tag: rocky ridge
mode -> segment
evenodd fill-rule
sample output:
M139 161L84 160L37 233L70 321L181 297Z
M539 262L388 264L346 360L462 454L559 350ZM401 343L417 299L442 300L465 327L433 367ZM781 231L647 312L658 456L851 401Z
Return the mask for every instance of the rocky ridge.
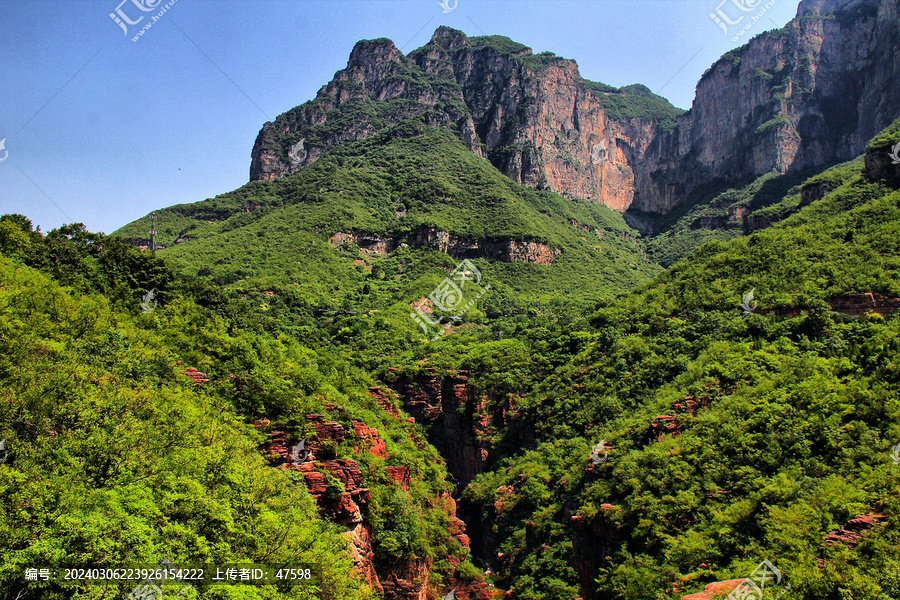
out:
M481 578L471 581L450 576L439 589L430 579L433 558L417 557L401 560L379 573L374 565L373 530L365 515L365 507L371 498L365 475L356 460L334 458L333 449L347 438L348 428L324 415L313 414L305 416L307 424L315 433L307 440L289 440L284 430L265 419L256 421L253 426L268 433L268 440L260 450L279 468L300 473L310 493L325 516L330 520L343 526L358 577L387 600L427 600L437 594L443 595L450 589L455 590L455 597L464 600L489 600L488 585ZM366 452L385 459L390 457L377 429L358 421L350 420L355 453ZM465 525L456 515L456 503L446 494L434 499L433 504L447 513L449 524L448 534L456 538L465 547L469 547L469 539L465 532ZM411 484L410 469L405 466L390 466L385 469L388 476L401 490L408 491ZM455 568L461 561L454 555L445 558Z
M770 172L791 173L845 161L861 153L870 138L900 115L900 59L895 51L900 25L896 0L802 0L796 17L780 30L764 33L718 60L701 78L691 110L676 118L677 111L641 85L618 89L583 80L574 61L549 54L533 55L530 49L500 37L470 38L455 30L439 27L428 44L405 56L387 39L358 42L345 68L313 100L264 125L253 148L250 179L270 179L285 176L312 162L332 145L364 138L385 127L412 117L422 117L428 125L452 129L471 152L486 158L513 181L554 190L565 196L592 200L623 212L630 208L664 215L710 182L738 183ZM292 162L287 154L300 139L307 145L302 162ZM879 156L873 158L872 169L892 167ZM641 113L634 106L655 107Z

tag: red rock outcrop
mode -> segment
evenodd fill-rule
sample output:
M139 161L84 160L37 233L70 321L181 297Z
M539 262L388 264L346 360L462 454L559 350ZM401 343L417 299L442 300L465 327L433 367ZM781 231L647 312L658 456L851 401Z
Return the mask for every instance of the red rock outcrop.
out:
M390 569L381 579L385 597L397 600L428 600L429 578L429 573L431 566L430 560L422 558L401 561L394 565Z
M654 418L651 423L649 432L648 434L651 439L659 441L666 435L676 435L679 433L676 416L670 415L661 415Z
M195 385L200 385L206 383L210 381L206 373L199 372L196 368L187 368L183 375L187 376Z
M381 458L389 458L385 442L380 437L377 429L368 427L366 424L356 421L351 421L355 433L358 438L365 441L367 447L358 446L356 450L362 452L369 452Z
M370 500L370 490L363 486L363 475L356 461L342 459L320 462L305 462L301 464L284 464L282 468L300 471L303 475L308 489L330 520L346 525L354 525L364 521L359 507ZM344 491L329 488L326 472L342 483Z
M705 587L703 591L695 594L683 596L681 600L722 600L736 588L744 579L737 579L711 583Z
M411 483L409 468L405 466L390 466L386 468L388 475L393 481L397 482L403 491L408 491Z
M384 591L374 567L374 554L372 544L372 537L371 526L364 523L358 523L344 535L349 543L355 570L360 574L364 582L379 594L383 595Z
M379 576L374 566L372 528L366 521L363 509L371 498L364 476L357 461L345 459L324 459L323 442L341 443L346 439L347 428L324 415L306 414L307 423L315 429L315 437L306 443L306 460L295 461L292 449L296 444L288 439L284 430L278 427L272 428L268 419L255 420L254 426L261 431L269 431L269 441L261 447L270 458L280 464L280 468L301 473L309 491L325 516L348 529L345 533L356 571L363 580L387 600L432 600L439 591L430 580L431 558L415 558L399 561ZM386 447L377 430L360 421L350 421L354 438L358 440L354 452L370 452L383 458L389 458ZM450 586L441 595L455 588L459 600L490 600L489 588L482 577L469 582L451 576L445 583ZM468 548L469 540L465 532L465 523L456 516L456 503L448 494L442 494L432 503L448 514L448 535L457 539L462 546ZM404 491L408 491L412 483L412 475L408 466L395 465L386 467L387 475ZM369 393L379 399L400 418L399 412L389 401L389 396L374 386ZM461 559L448 555L447 561L455 568ZM343 413L338 408L330 405L329 409Z
M886 521L887 517L883 515L872 513L858 516L849 521L843 526L837 530L830 532L824 537L824 543L831 545L843 545L850 549L855 548L863 538L873 527Z
M394 404L390 396L378 386L373 386L369 388L369 394L375 398L381 408L396 418L401 418L400 412Z

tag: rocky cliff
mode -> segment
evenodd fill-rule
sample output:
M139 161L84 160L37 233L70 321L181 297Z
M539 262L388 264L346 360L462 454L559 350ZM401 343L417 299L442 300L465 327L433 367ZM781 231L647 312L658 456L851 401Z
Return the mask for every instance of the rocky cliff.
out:
M372 498L366 481L372 474L364 474L356 460L335 458L334 449L348 438L353 440L354 454L369 453L384 460L390 458L386 446L377 429L360 421L350 420L349 428L325 415L312 414L305 417L308 429L314 432L308 440L290 440L283 429L264 419L254 422L255 428L268 433L268 441L260 450L279 468L299 473L324 516L343 527L357 575L385 600L425 600L444 595L452 588L456 598L463 600L489 600L490 594L485 580L480 576L474 579L460 577L455 573L439 585L430 578L434 560L446 560L455 571L461 561L457 556L415 557L400 560L379 570L375 567L373 528L367 519L366 506ZM447 494L442 494L429 503L445 513L449 524L447 535L456 538L466 549L470 540L465 533L465 523L456 517L456 504ZM410 469L405 466L389 466L384 469L391 483L407 493L412 483ZM369 391L395 418L401 416L378 387Z
M530 49L500 36L470 37L444 26L437 30L429 43L405 56L387 39L358 42L346 66L313 100L264 125L252 152L251 179L271 179L288 175L313 161L332 145L369 136L385 126L419 116L429 125L453 129L469 150L488 159L511 180L531 186L549 188L565 196L592 200L623 212L629 208L666 214L700 188L712 182L737 183L772 171L788 173L845 161L861 153L867 140L900 115L900 62L897 0L802 0L796 18L780 30L764 33L717 61L701 78L691 110L683 114L641 85L618 89L582 79L575 62L549 53L534 55ZM302 151L292 152L302 140Z
M468 38L461 32L441 26L427 45L405 56L387 39L358 42L347 65L313 100L265 124L253 148L250 177L254 180L286 176L311 163L332 145L369 136L384 127L418 115L430 126L452 128L471 152L488 159L512 180L526 185L549 188L564 195L594 200L623 211L633 200L634 174L630 164L634 153L643 153L661 123L672 125L679 111L641 85L620 89L583 80L574 61L547 53L534 56L529 48L498 36ZM303 161L291 160L290 152L303 140Z
M435 369L426 367L419 372L413 373L390 368L385 376L391 386L390 390L399 397L403 408L415 422L421 424L428 433L428 439L438 450L446 461L448 470L458 482L460 489L486 470L491 463L491 454L498 431L505 431L510 443L523 447L531 447L536 443L533 433L520 426L519 415L512 399L499 400L488 393L479 393L469 381L469 373L463 370L440 373Z
M487 240L470 240L433 227L423 225L404 238L365 233L349 232L337 232L329 238L329 242L334 248L348 242L356 245L363 251L378 254L387 254L399 247L406 245L432 248L449 255L457 260L481 258L506 262L523 262L548 265L562 252L559 248L553 248L541 242L509 239Z
M900 62L896 50L900 25L897 0L802 0L796 17L783 28L757 36L744 46L723 56L701 78L691 110L679 118L676 130L658 135L645 154L635 162L637 175L634 207L649 212L667 212L702 185L715 181L729 183L754 178L771 171L783 173L802 171L849 160L863 152L866 142L900 115Z

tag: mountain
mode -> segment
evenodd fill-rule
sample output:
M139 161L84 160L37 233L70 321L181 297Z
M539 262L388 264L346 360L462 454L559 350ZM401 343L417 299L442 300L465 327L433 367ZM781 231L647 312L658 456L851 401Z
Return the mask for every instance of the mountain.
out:
M900 68L892 44L900 33L895 0L803 0L794 19L780 30L760 34L710 67L698 83L693 107L686 114L639 84L619 89L582 79L575 62L547 52L535 56L529 48L500 36L470 37L446 27L438 28L429 43L405 56L387 39L358 42L345 68L310 101L264 125L252 150L251 180L271 180L297 171L337 144L369 136L387 126L418 114L430 125L452 130L472 153L486 158L512 181L634 213L632 222L655 234L679 227L716 231L718 237L736 227L743 233L769 223L751 213L766 206L766 194L738 204L717 196L725 189L748 185L760 178L771 187L778 174L790 176L778 184L783 190L817 170L860 155L866 142L890 123L900 111ZM698 245L676 234L654 243L655 257L667 265ZM287 153L300 141L304 142L305 160L292 166ZM699 204L711 214L680 214Z
M900 164L884 165L889 149L900 144L900 119L869 143L866 154L814 176L800 186L820 196L766 230L726 242L710 242L646 286L598 306L587 329L575 330L535 320L529 328L502 327L503 338L480 342L460 338L410 351L380 376L410 414L423 424L456 478L467 483L460 504L476 557L511 598L673 598L704 600L729 593L767 561L779 572L763 581L766 597L887 599L900 594L900 466L900 415L893 391L900 382Z
M387 39L359 42L352 51L347 66L311 101L284 114L264 126L253 148L250 177L254 180L267 180L283 176L314 162L323 151L349 140L366 137L390 124L421 114L431 126L452 129L471 152L490 161L513 181L541 189L548 188L565 196L593 200L621 211L632 203L634 175L628 167L630 149L617 148L617 137L642 146L658 128L671 128L681 111L640 84L619 89L582 79L575 62L549 53L534 55L529 48L501 36L467 37L461 32L441 26L426 45L405 56ZM287 154L300 138L308 151L304 162L292 167Z
M686 114L639 84L618 89L582 79L574 61L548 53L534 55L530 49L500 36L471 37L442 26L428 44L405 56L387 39L358 42L343 70L311 100L264 125L253 147L249 185L211 200L157 211L158 240L178 267L248 293L267 292L308 311L366 311L419 303L440 280L436 269L404 274L400 288L383 273L400 274L414 254L419 264L442 262L438 256L425 260L417 250L432 249L456 259L473 258L494 283L487 307L489 314L509 313L507 305L544 307L561 288L570 302L590 302L642 281L709 241L729 239L770 226L800 206L800 183L818 170L850 159L900 111L896 56L888 51L897 32L897 4L888 0L803 1L796 18L780 30L764 33L717 61L700 80L692 108ZM143 218L116 232L139 245L148 245L149 219Z
M409 304L429 294L453 265L454 260L473 259L493 291L483 298L488 314L508 313L512 305L539 307L562 298L582 305L645 281L660 270L646 258L640 237L616 212L595 203L568 200L552 192L528 188L508 180L485 160L468 151L453 133L428 126L420 115L390 126L367 138L335 147L290 177L251 182L240 189L200 203L170 207L156 212L159 242L166 248L160 253L182 270L244 292L271 291L275 301L295 302L313 310L365 312L397 305L407 313ZM145 246L150 223L147 217L118 230L117 234ZM418 328L406 317L411 332Z
M619 89L581 79L574 62L495 36L475 38L440 27L429 44L404 56L387 40L363 41L317 98L264 125L254 147L249 184L215 198L155 211L161 253L147 253L148 216L107 237L72 224L42 236L22 215L0 217L0 451L0 600L103 596L105 582L24 583L22 569L31 564L110 566L165 558L195 564L277 561L310 570L310 580L247 590L197 585L197 598L322 598L570 600L710 599L723 596L809 600L892 600L900 597L900 320L900 108L895 90L897 0L803 0L795 20L723 57L703 76L691 111L684 113L638 84ZM433 337L413 319L446 317L441 301L457 282L471 306ZM486 293L468 297L468 285L476 280Z

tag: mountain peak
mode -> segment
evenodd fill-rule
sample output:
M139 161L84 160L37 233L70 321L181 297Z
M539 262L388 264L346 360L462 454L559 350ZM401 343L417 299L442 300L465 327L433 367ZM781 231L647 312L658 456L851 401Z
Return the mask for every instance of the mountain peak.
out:
M436 29L431 38L430 43L438 45L448 50L454 50L465 45L469 39L464 32L445 26L441 26Z
M795 18L785 30L758 34L744 46L723 56L701 77L691 112L686 114L641 84L618 88L582 79L575 62L545 51L535 55L530 47L500 35L471 36L446 26L436 28L429 44L404 56L387 38L357 42L345 71L339 72L314 101L290 111L260 132L252 154L251 179L273 179L292 174L314 162L331 147L359 139L414 117L429 126L452 130L469 151L488 160L512 181L599 203L618 211L633 210L665 215L709 183L750 181L772 171L792 174L854 158L870 138L896 118L900 105L895 63L873 48L893 48L900 27L892 16L896 0L803 0L801 12L819 10L821 18ZM289 159L290 150L304 139L309 153L300 164ZM849 123L847 106L874 106Z
M374 66L380 66L389 63L394 63L402 61L405 57L396 47L393 41L387 38L380 38L371 40L362 40L356 43L350 55L348 62L347 69L359 68L365 71L369 71Z

